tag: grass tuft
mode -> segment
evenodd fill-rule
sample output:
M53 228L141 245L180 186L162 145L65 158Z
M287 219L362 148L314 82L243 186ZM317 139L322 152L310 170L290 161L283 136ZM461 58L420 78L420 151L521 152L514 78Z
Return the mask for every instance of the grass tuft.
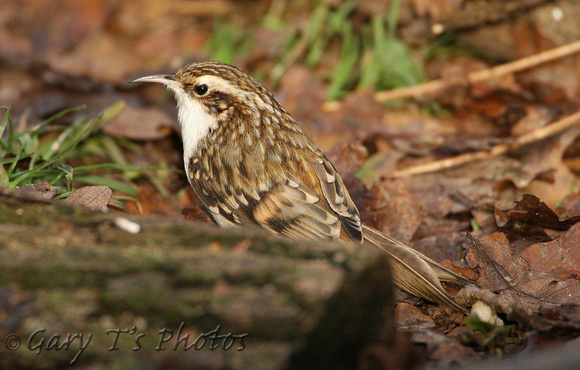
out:
M127 164L124 158L122 149L123 141L112 138L101 133L100 128L122 110L125 106L125 102L118 102L91 119L86 119L83 114L78 114L68 126L57 125L58 120L67 115L81 111L84 106L65 109L33 127L20 131L15 130L10 107L0 106L3 115L0 124L0 187L12 188L37 184L46 181L61 192L60 198L66 197L74 190L73 183L89 185L106 185L113 189L132 196L137 196L137 189L130 179L135 178L136 171L165 170L170 168L158 166L140 166ZM111 162L74 167L66 163L90 156L97 157L99 161ZM111 179L109 172L118 172L124 175L117 179Z
M288 0L274 0L269 10L262 19L261 25L282 36L282 47L275 66L271 69L270 78L274 85L278 84L286 71L294 64L301 63L312 69L331 66L331 71L325 73L329 81L327 100L331 101L342 98L354 89L369 89L380 90L417 84L425 80L424 67L415 61L406 45L395 37L400 6L400 0L393 0L386 14L377 14L360 27L355 27L353 20L358 4L358 0L347 0L340 3L319 0L313 3L307 19L297 26L284 20L285 9L289 6ZM234 62L236 56L242 56L250 50L251 46L247 40L251 40L253 30L241 30L233 22L221 19L216 23L212 37L204 47L209 59L230 63Z

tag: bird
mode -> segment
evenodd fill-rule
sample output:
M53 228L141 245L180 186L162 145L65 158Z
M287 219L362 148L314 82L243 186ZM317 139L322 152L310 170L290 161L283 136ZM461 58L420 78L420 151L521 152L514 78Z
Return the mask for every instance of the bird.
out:
M301 240L338 242L375 246L388 254L394 283L411 294L429 301L445 304L464 314L468 311L446 292L441 283L453 280L473 284L471 280L459 275L403 243L361 222L361 216L337 170L310 138L288 111L284 109L272 93L256 79L234 66L219 62L194 62L179 69L174 75L162 74L145 76L131 81L160 83L172 91L177 102L178 118L182 136L185 173L191 186L217 225L223 228L258 226L280 236Z

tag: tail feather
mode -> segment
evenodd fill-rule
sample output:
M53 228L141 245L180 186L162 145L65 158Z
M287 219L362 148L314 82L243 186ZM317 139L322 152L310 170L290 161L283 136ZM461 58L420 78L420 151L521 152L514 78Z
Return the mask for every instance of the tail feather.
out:
M394 282L403 289L414 295L424 298L428 300L448 305L462 312L467 313L466 309L454 301L447 293L441 285L440 281L445 281L456 280L471 284L476 284L470 280L459 275L448 269L424 255L400 242L387 236L372 228L363 225L365 241L388 253L391 258L392 273Z

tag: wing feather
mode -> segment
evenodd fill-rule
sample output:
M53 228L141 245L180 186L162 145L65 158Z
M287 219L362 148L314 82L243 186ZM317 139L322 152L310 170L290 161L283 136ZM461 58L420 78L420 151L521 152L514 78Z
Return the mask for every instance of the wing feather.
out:
M341 222L346 232L354 242L363 243L362 226L359 212L345 187L342 179L330 161L323 157L319 163L314 163L313 167L320 182L323 194L332 210L338 214Z
M285 184L270 190L255 207L253 216L257 223L277 234L281 234L302 239L323 240L331 241L339 239L341 232L341 224L340 219L317 194L296 179L292 179Z

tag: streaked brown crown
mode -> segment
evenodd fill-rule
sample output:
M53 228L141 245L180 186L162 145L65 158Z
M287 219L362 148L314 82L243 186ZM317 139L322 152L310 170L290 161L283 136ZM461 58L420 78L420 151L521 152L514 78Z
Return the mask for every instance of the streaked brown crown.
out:
M262 84L254 78L231 65L218 62L200 62L187 65L179 69L175 75L175 79L185 84L193 84L198 77L207 75L216 76L228 81L241 90L251 92L260 91L261 93L270 94L268 90L264 88Z
M216 62L200 62L185 66L178 70L175 75L175 79L182 84L183 89L191 95L196 97L194 89L199 82L200 77L205 76L214 76L224 80L230 85L228 89L210 89L206 95L197 98L203 101L208 108L215 113L220 113L229 108L237 105L239 109L253 109L260 108L269 109L273 108L282 112L287 113L276 100L272 93L268 90L257 80L233 66L227 64ZM251 99L254 97L259 97L259 99ZM264 105L269 103L270 107Z

